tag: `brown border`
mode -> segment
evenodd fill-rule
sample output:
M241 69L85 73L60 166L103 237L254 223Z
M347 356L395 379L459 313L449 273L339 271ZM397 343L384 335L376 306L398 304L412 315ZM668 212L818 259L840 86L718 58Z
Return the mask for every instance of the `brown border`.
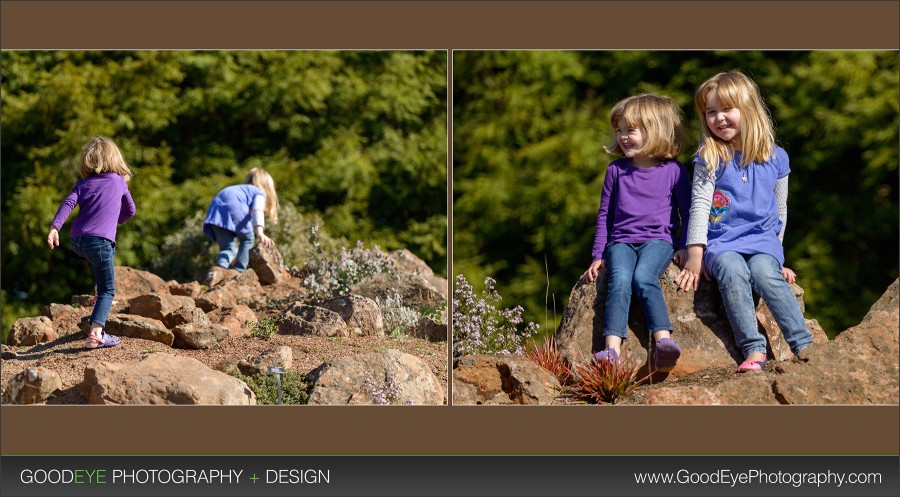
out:
M611 454L898 454L899 406L613 407L200 407L0 406L0 454ZM0 46L4 49L189 49L211 48L358 49L494 48L673 49L736 48L771 49L896 49L900 43L897 2L818 1L762 2L697 1L693 2L184 2L26 2L5 0L0 6ZM743 443L733 426L750 426L765 434L761 443ZM640 16L640 32L626 20ZM669 428L662 432L652 427L661 421Z
M691 2L649 1L590 2L586 1L450 1L416 2L349 1L311 2L238 1L226 2L191 1L180 2L38 1L5 0L2 4L2 47L8 49L173 49L200 48L289 49L505 48L610 49L706 49L713 43L717 49L897 49L900 38L897 21L900 10L897 2L877 1L842 2L838 1L695 1ZM640 27L628 21L640 18ZM751 31L743 33L734 28L745 27Z

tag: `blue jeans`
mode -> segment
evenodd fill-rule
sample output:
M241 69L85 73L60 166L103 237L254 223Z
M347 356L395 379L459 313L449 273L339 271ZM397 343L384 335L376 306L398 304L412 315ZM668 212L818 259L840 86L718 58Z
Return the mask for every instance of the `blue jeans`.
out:
M735 252L725 252L717 257L713 264L712 275L718 283L728 319L731 325L737 346L741 349L745 358L752 352L766 353L766 339L758 330L755 304L753 298L753 292L763 298L780 328L785 339L794 354L798 353L812 342L812 333L807 329L805 320L788 283L783 278L779 262L772 256L765 254L746 255Z
M233 260L235 270L242 272L247 269L249 262L249 252L253 245L255 240L254 234L251 232L246 233L234 232L218 226L211 226L216 241L220 248L220 252L215 262L216 266L224 268L230 268Z
M604 257L608 273L608 285L604 318L604 327L603 336L616 336L627 339L627 325L632 292L636 295L643 310L650 334L663 330L672 330L666 305L659 281L671 261L674 251L671 243L660 239L641 243L628 243L618 242L610 244L605 250Z
M107 319L115 293L114 276L114 266L115 242L101 237L92 236L72 237L71 240L73 250L76 254L87 259L92 266L97 294L97 300L94 306L90 320L94 323L104 326Z

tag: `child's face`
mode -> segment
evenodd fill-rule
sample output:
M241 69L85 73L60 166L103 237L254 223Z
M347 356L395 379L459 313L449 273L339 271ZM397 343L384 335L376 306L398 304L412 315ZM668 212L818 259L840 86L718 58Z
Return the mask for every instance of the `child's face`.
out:
M616 134L616 142L622 151L624 156L628 158L643 158L643 155L638 152L644 144L644 135L640 128L633 127L629 127L624 119L619 119L616 124L615 132Z
M707 126L712 134L717 137L726 142L731 143L740 137L741 113L739 109L735 107L724 107L719 101L718 97L714 92L710 92L707 101L705 116Z

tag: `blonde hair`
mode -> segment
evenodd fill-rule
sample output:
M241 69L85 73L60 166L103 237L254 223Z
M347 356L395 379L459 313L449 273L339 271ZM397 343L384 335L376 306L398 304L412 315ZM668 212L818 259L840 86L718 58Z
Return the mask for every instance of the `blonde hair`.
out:
M278 219L278 200L273 178L264 169L257 167L253 167L245 178L245 184L251 184L259 188L265 193L266 199L266 203L264 211L266 215L270 218L273 223L277 223Z
M614 130L621 119L629 128L639 128L644 136L644 144L638 152L654 159L672 159L683 149L685 139L684 132L681 122L681 111L673 99L652 94L639 94L622 100L615 104L610 113L610 123ZM625 155L614 137L613 143L603 148L609 153L616 155Z
M698 110L703 138L697 153L704 162L708 171L712 174L720 163L726 164L732 159L734 151L732 145L722 140L711 132L706 121L706 113L709 97L714 91L721 107L736 108L741 112L740 132L739 137L742 154L741 166L745 166L753 162L764 162L770 160L775 150L774 123L757 86L751 79L737 69L717 74L702 84L695 93L695 105Z
M106 137L101 136L97 136L85 145L81 155L80 174L82 178L94 175L111 172L120 175L128 182L131 177L131 171L129 167L125 162L121 152L112 140Z

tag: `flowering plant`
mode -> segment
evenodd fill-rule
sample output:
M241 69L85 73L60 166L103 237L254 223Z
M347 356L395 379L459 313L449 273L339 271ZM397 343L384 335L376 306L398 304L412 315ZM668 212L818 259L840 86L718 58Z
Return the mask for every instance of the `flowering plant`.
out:
M539 326L531 322L523 326L522 314L524 310L521 306L499 310L496 305L502 300L495 288L496 281L489 277L484 280L485 288L479 299L464 275L458 275L455 283L452 308L453 336L453 357L474 354L523 354L525 340L537 333Z

